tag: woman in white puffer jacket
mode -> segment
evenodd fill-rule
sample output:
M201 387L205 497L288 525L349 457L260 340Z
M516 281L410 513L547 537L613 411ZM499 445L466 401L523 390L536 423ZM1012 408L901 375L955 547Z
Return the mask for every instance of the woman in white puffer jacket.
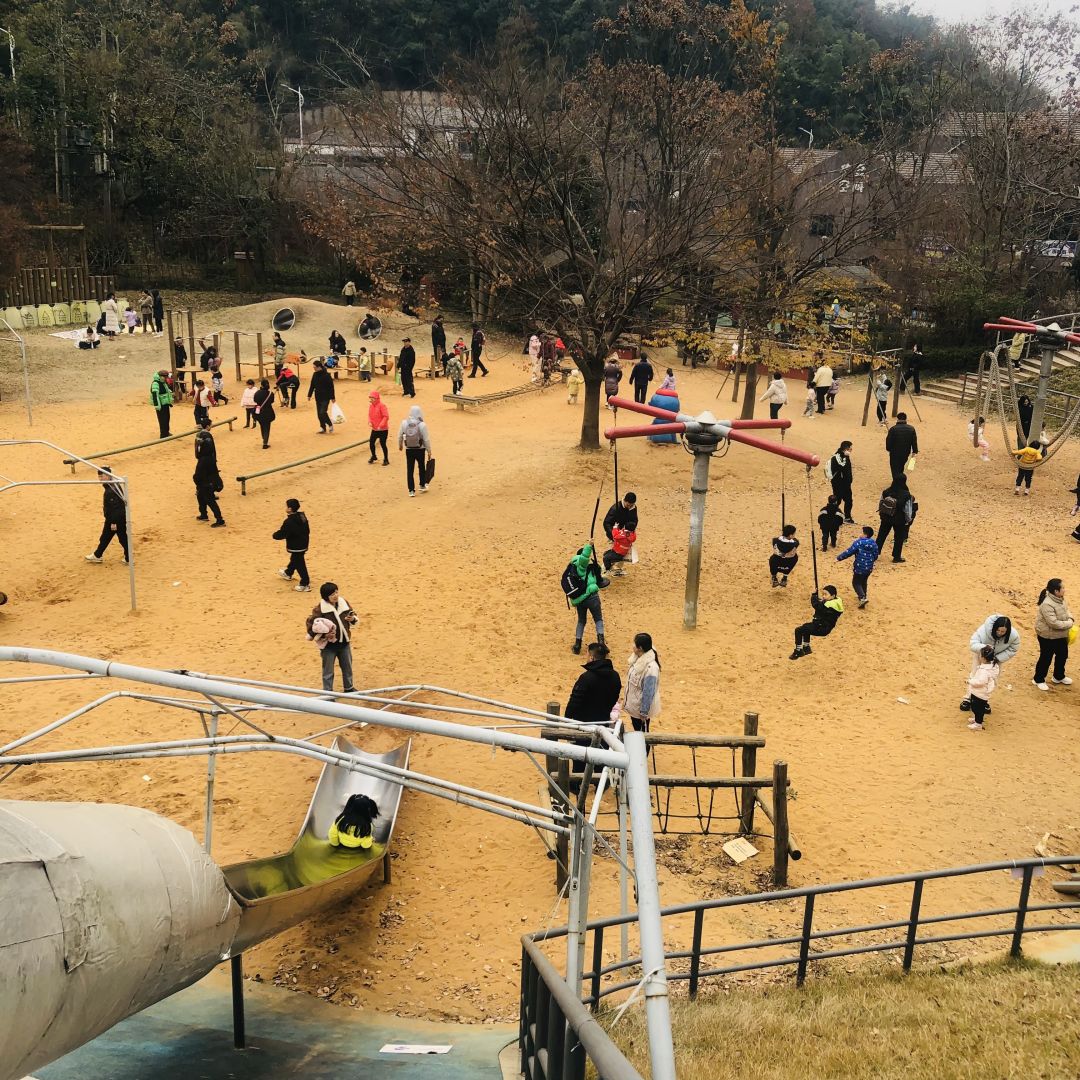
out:
M634 639L634 651L628 659L629 667L624 691L623 709L630 718L635 731L648 732L651 720L660 713L660 694L659 689L660 661L653 647L651 635L639 632Z

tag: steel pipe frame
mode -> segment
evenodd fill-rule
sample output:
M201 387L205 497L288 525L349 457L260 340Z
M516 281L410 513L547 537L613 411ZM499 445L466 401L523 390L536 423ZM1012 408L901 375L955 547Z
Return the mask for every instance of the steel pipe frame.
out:
M99 459L107 457L111 457L141 449L159 445L198 434L201 428L191 429L191 430L133 445L114 449L109 451L84 455L88 459ZM211 428L228 425L232 431L232 425L239 417L233 417L213 422ZM69 465L73 474L77 463L84 459L65 459L63 463Z
M553 811L418 773L379 763L360 762L346 754L290 739L260 740L250 736L219 736L215 738L191 739L116 747L101 747L0 757L0 767L39 764L63 764L87 761L117 761L206 756L265 751L286 753L332 764L369 776L392 779L404 787L512 819L536 828L558 833L569 832L568 828L558 823L559 816ZM552 819L547 821L535 820L530 813ZM523 808L521 813L509 812L515 807Z
M347 721L366 721L374 725L451 738L512 751L525 751L623 769L628 761L625 752L576 746L528 736L392 712L375 710L356 705L319 700L308 701L285 694L243 685L232 685L203 677L102 660L54 650L7 646L0 646L0 661L35 663L96 673L101 675L193 692L295 710ZM579 730L589 730L590 726L583 725Z

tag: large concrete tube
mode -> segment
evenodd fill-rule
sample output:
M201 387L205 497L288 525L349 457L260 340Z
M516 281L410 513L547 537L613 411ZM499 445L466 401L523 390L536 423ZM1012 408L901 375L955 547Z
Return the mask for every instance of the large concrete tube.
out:
M15 1080L70 1051L128 1016L198 980L228 954L239 924L240 910L226 886L222 874L186 829L151 812L128 806L0 801L0 1080Z

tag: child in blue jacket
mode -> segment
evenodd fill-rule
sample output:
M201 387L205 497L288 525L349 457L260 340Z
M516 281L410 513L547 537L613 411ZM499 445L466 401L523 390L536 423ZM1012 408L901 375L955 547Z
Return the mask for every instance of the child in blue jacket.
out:
M844 552L837 556L837 562L854 555L852 586L858 598L858 608L864 608L868 602L867 591L868 578L873 571L875 563L881 552L874 538L874 529L865 525L862 529L862 536L854 541Z

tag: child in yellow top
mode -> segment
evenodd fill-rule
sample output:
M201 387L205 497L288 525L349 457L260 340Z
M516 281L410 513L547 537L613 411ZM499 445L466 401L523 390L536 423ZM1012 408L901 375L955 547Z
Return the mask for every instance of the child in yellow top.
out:
M568 399L567 397L568 404L576 404L581 388L584 384L584 377L576 366L571 371L567 379Z
M1029 495L1034 467L1044 458L1040 441L1034 441L1022 449L1010 451L1017 459L1019 468L1016 479L1015 495Z
M367 796L359 794L352 796L348 799L342 812L330 827L327 838L331 846L355 849L371 849L373 842L373 820L378 817L378 805Z

